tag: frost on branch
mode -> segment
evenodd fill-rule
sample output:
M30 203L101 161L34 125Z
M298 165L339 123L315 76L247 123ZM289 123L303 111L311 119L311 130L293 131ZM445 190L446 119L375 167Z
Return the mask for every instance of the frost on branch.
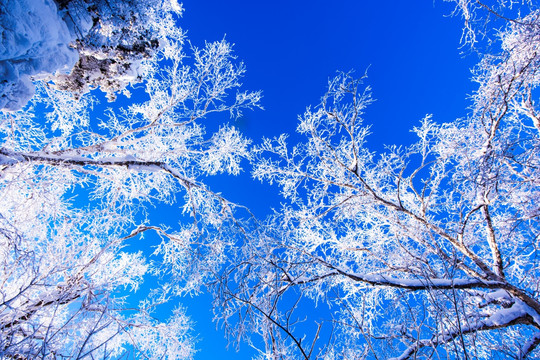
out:
M183 48L183 35L169 12L152 14L159 30L159 45L139 65L145 80L136 91L138 100L127 101L125 107L102 110L92 93L71 94L38 81L36 95L25 111L0 113L0 259L0 358L124 358L128 356L169 359L193 358L195 342L190 334L191 324L180 307L168 319L156 320L155 312L163 304L188 291L197 292L222 265L227 251L234 243L236 206L209 189L203 182L205 176L222 172L236 174L241 170L241 160L248 156L249 141L231 126L223 124L217 134L207 133L205 123L212 114L237 115L258 105L260 93L237 92L245 70L242 64L235 61L230 45L225 42L208 43L204 48ZM175 228L146 223L150 210L159 203L169 204L182 224ZM162 239L157 249L135 252L129 245L151 231ZM129 295L139 290L145 281L155 287L139 305Z
M539 215L540 211L540 133L537 125L539 12L532 11L517 22L509 22L501 35L501 53L487 54L474 71L474 80L479 83L469 117L440 125L429 115L413 130L418 140L409 147L390 147L379 155L366 148L367 127L363 124L363 112L372 100L369 89L349 74L340 74L329 82L329 89L317 106L306 109L296 130L305 140L289 146L286 135L266 140L255 149L253 177L279 185L285 199L282 208L254 231L238 258L214 288L217 298L216 316L220 317L232 341L242 341L254 334L261 336L266 346L261 356L278 356L289 359L390 358L402 359L425 358L538 358L540 311Z
M484 122L492 127L486 131L495 132L503 118L507 121L520 121L524 118L535 126L540 132L540 120L537 109L538 105L533 93L540 83L540 75L538 70L540 66L540 9L518 21L509 23L507 30L501 34L502 52L498 55L486 55L475 71L475 79L479 84L479 89L475 95L475 110L479 117L485 118Z
M443 0L446 2L455 3L454 15L460 15L464 23L461 41L463 44L474 48L481 44L481 46L490 46L496 43L495 38L501 30L511 23L528 26L527 18L530 14L538 10L538 6L534 1L528 0Z
M133 316L134 308L128 310L123 298L112 295L121 290L136 290L148 272L149 265L141 254L122 251L122 239L115 237L113 229L121 224L98 210L76 209L63 199L68 188L75 186L77 178L64 169L27 167L16 172L3 171L1 192L3 200L0 221L1 277L0 300L0 355L4 358L75 358L90 355L100 358L118 357L131 350L132 336L126 329L134 328L141 332L155 333L164 325L156 323L144 309ZM140 344L151 344L161 353L166 350L165 341L179 344L193 352L193 343L186 333L190 326L181 312L173 315L170 322L184 324L174 328L177 332L165 339L140 338ZM185 357L167 357L171 359L189 358Z

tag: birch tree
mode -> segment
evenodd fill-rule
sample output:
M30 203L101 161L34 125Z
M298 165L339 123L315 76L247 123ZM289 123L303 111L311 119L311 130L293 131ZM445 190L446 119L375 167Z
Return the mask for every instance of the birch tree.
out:
M372 101L370 89L350 74L340 74L329 82L328 90L317 106L308 108L300 118L297 130L304 140L289 146L286 134L257 145L253 177L279 185L285 200L282 208L254 233L245 246L244 256L215 283L219 316L233 341L249 340L252 333L260 335L266 345L260 359L333 359L502 358L521 359L538 357L540 340L539 249L540 221L538 94L540 59L540 13L534 7L515 20L507 22L499 37L500 52L485 55L473 73L479 88L472 97L473 106L469 117L442 124L428 116L413 130L418 140L410 146L389 146L384 153L371 152L365 142L370 131L363 123L363 111ZM466 7L479 2L458 2Z
M99 103L100 95L94 92L76 95L57 89L48 82L38 82L36 95L24 111L0 113L0 316L0 357L19 359L147 358L180 359L193 358L195 342L190 332L190 322L180 307L164 322L155 311L176 295L198 290L208 275L222 264L227 237L205 236L232 221L234 205L209 189L202 181L205 176L220 173L238 174L241 160L248 157L248 141L232 126L215 124L217 114L235 117L243 110L257 106L260 94L238 91L244 68L232 55L231 46L224 41L208 43L201 49L187 44L184 33L176 26L177 16L170 10L158 18L160 48L139 64L145 82L132 90L131 100L123 96L125 106L108 108ZM160 203L174 205L181 224L175 230L147 222L148 209ZM153 262L148 259L152 251L134 252L128 245L151 230L163 240L155 250ZM156 282L154 288L136 304L126 296L148 279ZM204 120L213 117L213 132L206 133ZM175 283L167 282L167 273L175 273Z

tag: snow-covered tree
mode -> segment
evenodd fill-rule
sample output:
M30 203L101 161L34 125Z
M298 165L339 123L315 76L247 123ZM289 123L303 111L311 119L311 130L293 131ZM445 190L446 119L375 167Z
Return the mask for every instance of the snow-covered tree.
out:
M160 19L169 16L171 12L181 14L183 8L174 0L169 1L155 0L123 0L119 1L99 0L4 0L0 5L0 109L13 111L21 109L28 101L34 93L33 80L51 80L57 89L68 91L78 97L95 88L99 88L106 93L109 100L114 100L116 94L127 86L144 80L140 63L153 56L162 44L164 33L169 30L160 23ZM169 27L175 26L174 22L167 22Z
M131 99L123 98L123 107L107 108L99 103L100 94L93 92L77 95L57 89L45 80L36 84L36 94L24 111L0 112L0 348L0 357L8 359L115 358L185 359L194 356L194 341L189 332L190 324L182 309L176 309L167 321L155 309L176 295L198 290L208 274L220 267L229 237L206 236L213 228L224 232L228 221L233 222L233 205L210 190L201 180L205 175L240 172L240 160L248 156L248 142L232 126L215 124L217 113L235 117L244 109L257 106L260 94L236 91L245 68L234 60L230 45L224 41L208 43L202 48L185 45L184 33L176 26L177 16L171 11L161 11L154 20L159 47L153 49L152 56L140 59L139 71L145 81L132 91ZM177 229L166 229L147 222L148 209L159 204L177 204L177 217L183 224ZM163 239L155 250L153 262L148 259L149 252L134 251L129 245L150 230ZM137 304L127 295L138 289L146 278L156 282L148 295ZM206 133L203 121L211 117L213 133ZM175 283L168 282L166 273L175 273Z
M113 101L117 93L131 83L136 83L142 81L142 74L139 66L141 61L152 56L160 45L160 38L163 38L163 28L159 19L164 16L164 12L173 11L180 14L182 10L181 6L175 1L151 0L125 0L119 1L97 0L55 0L58 7L71 33L74 37L71 46L77 50L79 59L69 74L57 74L51 78L58 89L70 91L79 97L93 88L98 88L107 93L107 97Z
M525 17L537 6L533 0L443 0L447 2L455 3L454 15L458 15L463 19L464 23L463 31L461 39L464 45L474 48L484 42L483 46L492 44L500 29L511 23L523 25L533 25Z
M369 132L361 117L372 100L370 89L349 74L341 74L332 80L319 105L306 109L296 130L306 140L289 146L286 136L266 140L255 149L254 177L280 185L285 201L282 208L262 226L255 229L244 246L244 253L215 284L217 311L231 337L239 341L257 332L264 339L267 349L260 354L263 359L329 359L506 358L519 359L540 357L540 268L539 257L540 217L540 133L537 97L540 77L540 12L533 8L506 24L499 34L499 43L489 45L499 52L486 55L474 70L474 80L480 85L473 96L470 116L440 125L428 115L414 131L418 140L409 147L388 147L384 153L373 153L365 143ZM463 10L481 4L473 1L459 1Z

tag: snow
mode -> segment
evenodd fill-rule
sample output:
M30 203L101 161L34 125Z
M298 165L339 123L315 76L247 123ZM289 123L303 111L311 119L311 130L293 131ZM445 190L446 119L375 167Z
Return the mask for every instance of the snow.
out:
M0 109L14 111L21 109L32 96L34 92L33 79L42 79L57 72L68 72L78 60L78 52L68 46L75 37L70 32L67 26L58 13L56 6L52 0L5 0L0 3Z
M476 322L470 322L460 328L461 334L466 334L489 329L502 328L521 318L522 318L528 314L535 313L535 311L523 302L516 298L514 303L510 308L504 309L500 309L486 319ZM412 354L422 347L436 347L441 344L447 343L456 337L459 333L452 332L450 333L442 334L429 340L420 340L410 346L398 357L388 359L391 360L401 360L410 359Z
M484 287L501 285L500 282L495 281L472 279L463 279L459 278L449 279L427 278L423 279L416 279L400 278L383 275L371 274L350 273L347 269L339 267L332 267L340 273L356 281L360 281L375 285L375 284L414 289L439 288L439 289L446 288Z
M182 4L178 3L178 1L176 0L171 0L170 2L172 10L179 14L182 14L183 11Z

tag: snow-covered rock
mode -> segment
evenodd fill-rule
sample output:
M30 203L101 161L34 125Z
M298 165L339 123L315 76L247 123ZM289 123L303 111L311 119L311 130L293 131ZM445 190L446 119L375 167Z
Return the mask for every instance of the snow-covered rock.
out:
M69 47L69 43L74 39L67 26L58 13L57 7L52 0L3 0L0 4L0 109L14 111L23 107L33 95L34 89L31 79L39 79L58 72L69 72L79 58L76 50Z

